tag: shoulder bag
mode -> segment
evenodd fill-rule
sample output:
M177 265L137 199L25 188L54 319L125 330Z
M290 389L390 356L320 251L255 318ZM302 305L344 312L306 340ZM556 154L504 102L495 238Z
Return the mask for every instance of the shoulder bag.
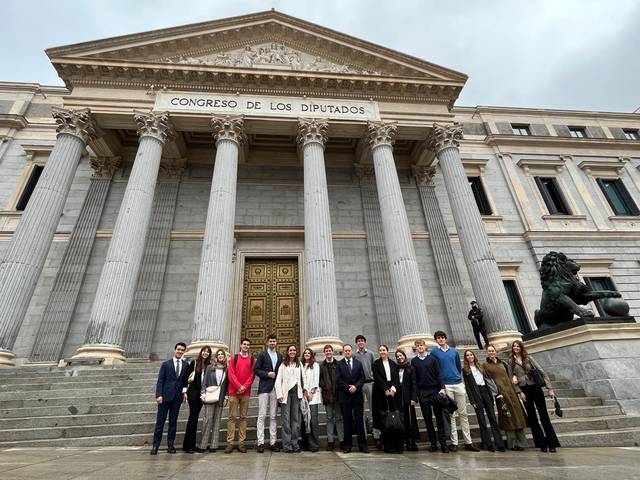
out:
M212 386L206 387L204 396L203 400L202 400L204 404L211 404L218 403L220 399L221 386L219 385ZM221 378L220 385L224 382L225 375L224 372Z

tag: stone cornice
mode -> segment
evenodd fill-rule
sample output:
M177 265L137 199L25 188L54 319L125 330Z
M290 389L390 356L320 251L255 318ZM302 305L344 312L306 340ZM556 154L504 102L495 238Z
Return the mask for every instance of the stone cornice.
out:
M90 140L96 136L95 128L91 114L90 109L68 110L56 107L52 108L52 115L57 124L56 130L58 134L69 134L75 136L81 140L86 144Z
M166 112L161 112L157 113L153 112L134 112L134 120L138 127L137 133L140 137L149 136L158 140L164 144L168 140L174 138L175 134L169 120L169 114Z
M7 128L15 128L20 129L24 128L28 125L28 121L23 115L9 114L0 114L0 127Z
M369 148L372 150L378 146L385 145L393 146L397 132L397 122L368 122L367 127L367 133L366 140Z
M462 125L458 124L448 125L442 125L434 123L430 136L427 142L431 150L433 150L436 154L446 148L458 148L463 137L462 129Z
M607 148L618 148L626 151L630 150L634 150L640 151L640 141L634 140L619 139L599 138L581 138L550 136L522 136L502 134L490 134L485 138L484 143L490 146L533 146L538 147L547 145L556 148L581 148L596 148L600 147Z
M222 140L232 140L240 146L246 143L247 137L244 128L244 121L242 116L221 115L219 116L214 116L211 120L211 126L214 138L216 143Z
M327 134L329 125L328 122L316 119L310 119L300 118L298 124L296 141L300 148L310 143L319 143L324 147L326 143L328 136Z
M547 109L541 108L507 107L487 106L478 106L474 107L468 106L457 106L451 109L453 114L487 114L523 116L542 117L547 117L551 116L564 118L569 117L582 118L595 116L618 120L631 120L640 121L640 115L636 113L578 110Z

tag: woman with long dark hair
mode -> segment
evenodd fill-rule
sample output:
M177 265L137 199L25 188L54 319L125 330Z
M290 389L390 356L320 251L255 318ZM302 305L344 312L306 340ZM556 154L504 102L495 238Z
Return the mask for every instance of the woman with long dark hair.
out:
M392 432L385 429L385 415L394 411L402 412L402 406L398 392L400 389L399 370L397 365L389 357L389 348L385 345L380 345L378 349L379 358L373 362L372 367L373 383L372 394L373 420L374 428L379 429L382 433L382 444L385 452L390 453L401 453L403 449L403 439L404 435L400 432Z
M395 355L399 375L400 387L398 394L400 403L402 407L404 422L404 431L405 447L407 451L418 451L417 441L419 440L419 431L415 406L412 401L412 394L416 389L414 371L403 350L397 348Z
M186 379L188 379L187 390L187 398L189 406L189 415L183 442L183 451L190 453L195 453L196 449L196 439L198 419L203 404L200 398L202 381L206 367L210 364L212 353L212 349L208 346L202 347L196 360L192 360L188 367Z
M315 354L310 348L306 348L303 352L301 363L302 365L303 387L303 402L308 403L308 423L304 417L303 425L306 437L306 443L311 452L317 452L319 449L319 429L318 412L319 406L322 402L321 392L319 386L320 367L315 360Z
M475 411L479 425L482 442L486 449L493 452L497 449L502 452L505 452L504 442L494 412L494 397L498 396L499 392L498 387L479 362L474 352L470 350L464 351L463 378L468 397ZM487 418L489 422L490 428L487 427Z
M517 340L512 343L509 361L513 374L512 383L519 386L521 390L520 397L524 403L535 446L543 452L555 452L560 445L550 420L546 406L545 396L542 387L546 387L551 398L555 398L555 393L548 376L537 362L527 354L524 344ZM538 415L540 419L538 423Z
M218 402L204 404L202 434L200 447L195 450L202 454L208 447L210 453L215 453L219 445L219 430L223 409L228 403L228 384L227 359L225 351L220 349L215 352L215 358L211 365L206 368L201 389L201 399L204 400L207 387L211 387L215 386L219 387L219 393Z
M300 401L303 395L302 378L302 367L298 358L297 346L293 345L289 345L283 360L278 370L275 383L276 395L278 401L281 405L282 411L282 433L283 451L286 453L296 453L301 451L299 445L298 434L300 426Z

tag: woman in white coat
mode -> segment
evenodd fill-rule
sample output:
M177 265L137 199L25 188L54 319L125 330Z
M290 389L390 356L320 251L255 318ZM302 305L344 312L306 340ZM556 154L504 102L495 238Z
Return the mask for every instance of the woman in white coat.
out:
M298 359L297 348L295 345L289 345L285 356L278 370L275 383L276 397L282 408L282 431L283 451L287 453L301 452L298 441L298 434L300 427L300 401L303 397L302 378L302 367Z
M302 402L308 404L308 418L303 418L303 425L305 429L306 441L310 452L318 452L319 448L319 427L318 414L319 406L322 402L321 393L319 386L319 381L320 367L315 360L315 354L311 349L307 348L303 352L302 359L303 385L303 397ZM303 408L303 417L306 409Z

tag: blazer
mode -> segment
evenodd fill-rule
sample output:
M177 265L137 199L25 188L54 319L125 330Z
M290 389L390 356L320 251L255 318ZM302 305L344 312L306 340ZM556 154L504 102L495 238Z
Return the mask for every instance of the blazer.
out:
M352 358L352 367L351 372L345 358L341 360L337 363L336 374L336 381L338 392L338 401L341 403L349 403L355 401L363 402L363 395L362 388L365 382L365 378L363 366L359 360L353 357ZM349 391L349 385L354 385L357 389L355 393L351 394Z
M213 386L217 386L216 369L212 365L208 365L205 370L204 380L201 387L200 393L201 395L205 393L206 387ZM220 393L220 402L228 397L228 383L229 383L227 367L225 366L223 370L224 371L224 375L221 386Z
M272 372L277 373L282 362L283 358L282 354L276 350L277 361L274 369L270 356L266 350L261 352L257 358L255 367L254 368L254 373L259 377L258 394L265 393L270 393L273 389L275 385L275 378L269 378L268 373Z
M176 377L176 374L174 366L174 357L161 364L156 386L155 396L157 397L162 396L164 402L170 402L176 399L182 399L182 388L187 386L188 370L188 364L185 360L181 359L180 378Z
M412 399L417 399L417 388L415 378L415 370L411 364L407 364L404 368L403 378L401 383L401 387L399 393L403 406L409 406ZM399 365L398 369L401 370L402 369ZM397 376L400 378L400 375Z
M200 398L200 395L202 378L201 374L195 374L193 382L187 384L187 396L189 400L196 400ZM195 370L196 364L196 360L192 360L189 364L187 374L187 381L190 374Z

